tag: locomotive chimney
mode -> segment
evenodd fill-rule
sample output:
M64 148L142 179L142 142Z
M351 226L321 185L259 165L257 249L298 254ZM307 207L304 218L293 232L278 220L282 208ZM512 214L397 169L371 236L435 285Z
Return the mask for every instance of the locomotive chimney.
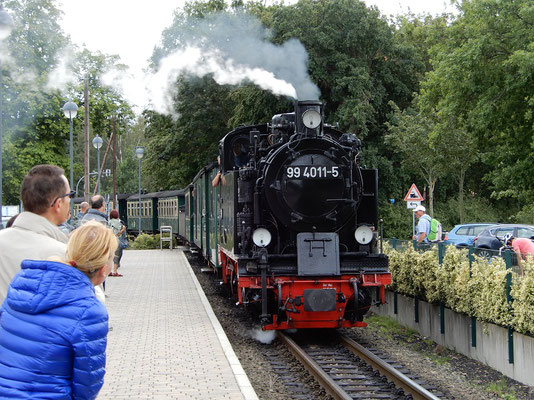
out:
M295 129L295 133L302 134L306 136L322 136L323 132L323 109L321 101L295 101L295 114L296 118Z

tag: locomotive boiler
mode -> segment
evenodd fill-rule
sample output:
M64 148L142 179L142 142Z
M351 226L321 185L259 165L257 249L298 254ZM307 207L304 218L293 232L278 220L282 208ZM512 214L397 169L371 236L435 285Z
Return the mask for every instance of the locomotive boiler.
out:
M218 232L219 256L223 280L231 289L239 303L258 307L262 329L314 328L331 328L364 326L363 317L373 303L372 291L376 291L377 303L384 302L384 286L391 282L387 256L379 252L377 242L378 170L360 167L361 142L354 134L342 132L324 123L322 103L315 101L295 102L295 112L275 115L269 124L237 127L220 141L220 168L223 174L218 191Z

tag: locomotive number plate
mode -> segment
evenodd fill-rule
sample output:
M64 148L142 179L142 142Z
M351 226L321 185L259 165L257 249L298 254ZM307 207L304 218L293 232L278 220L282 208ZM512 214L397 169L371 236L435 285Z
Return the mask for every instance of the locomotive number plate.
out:
M336 178L340 177L339 166L306 166L300 165L298 166L288 166L286 169L286 177L290 179L311 179L332 178Z

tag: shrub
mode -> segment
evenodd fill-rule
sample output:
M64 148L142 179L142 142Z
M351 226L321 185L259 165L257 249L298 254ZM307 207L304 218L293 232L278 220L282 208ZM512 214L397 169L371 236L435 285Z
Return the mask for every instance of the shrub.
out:
M517 332L534 334L534 262L526 262L524 266L525 275L521 278L512 269L506 269L503 258L494 258L490 264L484 259L474 256L470 267L467 249L460 250L452 246L447 246L442 265L438 261L438 256L436 248L423 252L414 250L412 245L404 246L404 251L397 251L386 243L384 250L388 254L392 279L391 289L407 295L415 296L432 303L442 302L452 310L474 316L480 320L504 326L511 325ZM512 290L513 303L508 304L506 293L506 280L510 273L513 281Z
M132 247L139 250L154 249L159 248L159 240L155 240L157 239L152 235L151 235L143 233L139 235L138 235L135 240Z

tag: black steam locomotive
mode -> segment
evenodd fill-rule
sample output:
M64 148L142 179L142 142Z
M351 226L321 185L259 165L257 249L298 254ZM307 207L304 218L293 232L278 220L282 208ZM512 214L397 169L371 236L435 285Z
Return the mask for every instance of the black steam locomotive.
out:
M218 252L223 280L231 287L240 304L258 304L263 329L326 328L366 326L362 321L372 302L371 288L375 288L380 302L384 303L384 286L391 282L387 256L378 251L377 240L378 170L360 168L361 141L353 134L342 132L324 123L322 103L314 101L295 102L295 112L274 116L270 124L239 127L226 135L220 142L220 166L222 176L217 188L217 230Z

